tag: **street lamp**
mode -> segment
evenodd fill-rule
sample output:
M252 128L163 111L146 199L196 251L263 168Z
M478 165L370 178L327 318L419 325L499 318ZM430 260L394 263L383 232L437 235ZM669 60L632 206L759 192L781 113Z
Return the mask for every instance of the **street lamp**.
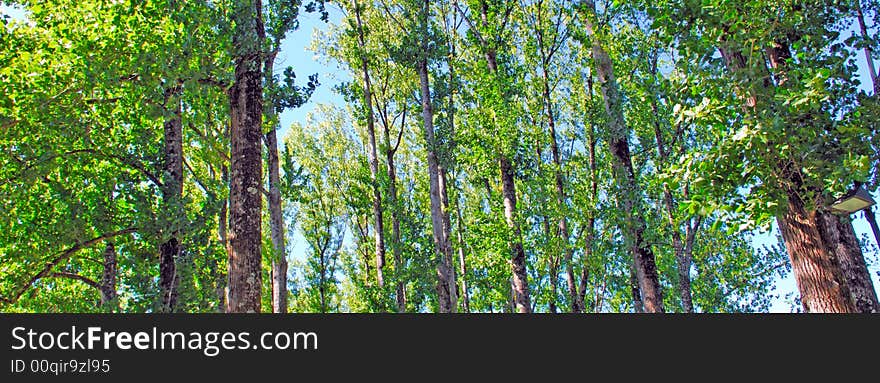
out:
M875 202L866 189L860 185L855 189L851 191L833 203L832 203L831 208L832 212L840 214L851 214L865 209L875 204Z

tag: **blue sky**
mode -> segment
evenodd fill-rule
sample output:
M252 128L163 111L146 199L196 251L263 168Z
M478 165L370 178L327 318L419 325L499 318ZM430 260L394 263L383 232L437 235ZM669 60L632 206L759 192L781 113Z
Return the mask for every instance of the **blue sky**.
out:
M330 104L341 105L345 102L331 90L336 85L350 77L335 64L323 62L315 53L308 50L314 35L318 30L326 30L329 26L321 20L317 14L303 13L299 16L301 25L298 31L290 32L284 41L276 67L279 73L287 66L293 66L299 79L305 79L309 74L318 73L321 85L315 92L309 102L299 108L287 110L281 114L281 129L278 136L284 137L293 122L305 123L308 113L314 110L318 104ZM877 247L863 214L860 212L853 215L854 227L859 238L867 240L868 250L865 254L874 283L875 288L880 285L880 262L878 258ZM788 294L797 295L797 286L790 272L785 278L778 279L775 294L780 297L773 300L770 312L790 312L793 308L793 303L783 298ZM301 259L309 249L298 232L289 241L289 253L291 258ZM775 223L771 232L763 233L755 233L753 247L757 248L777 242L776 235L777 231ZM859 77L862 83L862 88L870 92L870 79L867 73L864 55L859 52ZM24 18L24 11L0 5L0 12L19 19ZM331 15L331 22L340 20L340 13L336 7L332 5L328 7ZM873 195L875 199L880 201L877 195ZM843 38L850 37L844 34Z

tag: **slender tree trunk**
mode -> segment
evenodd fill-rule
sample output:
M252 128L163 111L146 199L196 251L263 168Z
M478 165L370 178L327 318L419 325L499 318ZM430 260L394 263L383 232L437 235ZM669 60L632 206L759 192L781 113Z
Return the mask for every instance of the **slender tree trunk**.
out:
M514 170L510 159L503 151L499 151L499 164L501 175L502 193L506 223L511 232L510 245L512 260L511 264L513 273L512 282L513 303L517 312L522 313L531 313L530 296L526 266L526 259L522 243L521 232L517 218L517 200L514 176ZM495 47L485 45L485 56L489 72L498 76L498 70ZM481 1L481 17L484 25L488 25L488 5L485 1Z
M560 155L558 146L556 130L556 121L554 113L550 87L550 80L547 67L553 55L548 53L545 45L543 33L543 24L540 20L536 27L541 61L542 99L549 132L551 155L553 163L556 198L556 202L559 215L558 228L559 226L558 236L562 247L563 259L565 263L566 279L571 313L583 312L583 307L579 304L577 286L572 262L573 250L569 243L570 235L567 218L565 213L566 196ZM539 10L539 19L541 14Z
M222 312L226 310L227 294L227 277L219 267L215 267L214 274L216 284L217 284L215 293L217 298L218 306L218 311ZM218 235L223 248L228 249L228 238L227 234L228 220L228 209L229 201L227 197L223 202L218 219ZM224 164L221 168L221 180L224 185L229 185L228 168ZM225 136L228 136L228 128Z
M380 289L384 289L384 281L383 270L385 263L384 227L381 194L378 181L378 160L376 142L375 126L373 112L371 89L371 84L368 61L366 55L362 54L361 63L363 75L364 97L364 110L367 121L367 126L369 141L369 165L371 174L372 194L372 206L375 226L374 237L376 253L375 258L377 282ZM365 50L365 34L361 16L361 6L358 1L352 0L358 29L358 43L361 50Z
M100 287L100 293L101 295L100 304L103 309L109 312L114 312L118 310L117 291L116 293L118 267L116 251L112 242L108 241L103 254L103 272Z
M183 177L183 145L180 95L182 90L179 84L175 84L165 90L165 108L173 115L164 122L164 164L163 171L165 175L162 188L164 211L172 221L169 226L172 230L167 240L160 245L159 283L161 293L160 312L176 312L179 285L177 265L180 261L181 247L178 228L182 226L181 220L185 219L182 203Z
M389 179L389 199L392 227L392 240L391 244L394 260L396 287L396 295L397 311L401 313L406 312L406 294L402 255L400 223L398 200L396 168L394 157L397 148L392 149L390 138L390 123L386 123L384 131L385 147L387 148L386 153L387 175ZM406 110L404 106L403 115L401 125L401 130L405 129L406 123Z
M578 300L578 305L583 311L587 311L585 303L589 269L589 260L592 256L593 252L593 244L595 240L595 213L591 212L587 220L586 229L587 234L579 289ZM590 180L591 200L598 201L598 170L596 160L596 148L597 144L596 133L593 124L591 122L585 125L586 135L588 139L588 156L590 176ZM587 96L588 102L592 103L593 83L592 74L589 74L587 81ZM594 305L602 305L599 301L598 291ZM589 105L584 105L584 110L589 110Z
M550 250L549 254L548 275L550 283L550 291L551 289L550 298L548 304L550 313L557 313L558 311L557 307L558 291L558 273L559 275L558 266L558 256L554 251ZM552 240L553 234L550 225L550 219L546 216L542 216L541 219L544 232L544 236L548 242Z
M682 308L685 313L693 313L693 308L691 292L690 269L691 266L690 259L684 255L684 246L681 235L681 225L676 222L676 214L677 208L671 191L667 185L664 185L663 192L663 201L666 209L667 219L671 229L671 238L678 269L678 281L681 298ZM654 115L654 130L657 148L659 166L665 166L668 164L669 156L663 137L659 121L658 107L656 97L653 97L651 104L652 111ZM656 59L651 67L656 75Z
M558 225L559 229L559 239L563 246L562 250L565 264L566 278L571 312L575 313L583 311L583 307L579 304L577 297L577 283L572 262L573 250L569 243L570 234L568 226L567 217L564 213L566 210L566 197L560 157L556 134L556 124L550 92L549 79L545 65L542 72L543 88L543 97L549 130L551 151L551 155L553 162L556 198L556 202L560 213Z
M450 303L454 313L457 309L458 303L458 298L456 274L454 264L454 250L452 244L452 228L450 214L450 205L448 197L448 186L447 181L448 175L446 169L440 156L442 152L438 152L439 186L444 237L446 242L446 252L443 260L446 264L446 269L450 271L447 275L447 284L450 290Z
M428 151L427 156L428 160L429 186L433 238L436 256L438 281L437 288L440 312L447 313L455 311L454 301L455 285L450 285L450 273L452 273L449 260L451 254L448 237L446 237L446 233L441 192L441 176L438 162L437 147L438 143L434 134L433 121L433 109L430 96L429 82L426 59L422 57L417 64L420 81L420 87L422 106L422 115Z
M513 276L514 302L518 313L530 313L531 309L528 283L526 267L526 260L521 238L521 231L516 217L517 211L517 199L512 166L508 158L503 154L500 159L500 163L502 182L502 190L504 205L504 212L507 224L511 231L511 245Z
M631 249L634 260L635 273L642 302L646 312L655 313L664 311L662 293L653 252L650 246L644 241L645 221L641 211L641 191L636 179L632 164L628 140L629 130L624 119L621 98L611 59L594 33L589 15L586 19L586 31L592 42L592 50L608 119L608 142L614 159L613 168L618 185L617 197L620 208L624 215L623 231L627 246ZM588 5L595 16L595 3L589 0Z
M863 211L865 218L869 223L872 230L873 235L878 246L880 248L880 227L877 222L875 214L871 207L866 207Z
M286 253L285 236L283 217L283 209L280 188L280 176L277 134L275 129L271 129L266 135L266 143L268 151L269 183L269 196L268 200L269 208L271 237L273 248L271 273L272 279L272 300L274 313L287 313L288 309L287 271L288 265Z
M288 303L287 274L288 268L283 210L280 186L280 169L277 134L278 124L272 126L265 135L268 158L267 158L269 189L268 203L270 220L270 234L272 243L271 266L271 274L272 309L274 313L288 313ZM273 77L274 62L278 52L277 48L266 56L263 72L267 84L274 84ZM265 110L270 120L275 120L275 105L266 105Z
M463 236L464 229L464 222L462 219L460 202L456 209L458 225L457 228L458 249L459 263L459 279L461 283L461 290L463 309L465 313L470 313L469 291L467 283L467 271L466 260L464 251L465 243Z
M631 295L633 300L634 308L634 313L644 313L645 309L644 302L641 295L641 291L635 264L631 264L630 271L630 283Z
M869 45L865 45L864 50L865 55L870 78L871 78L875 97L880 93L880 81L878 81L878 73L875 68L872 47ZM861 0L856 0L855 3L857 20L859 25L860 31L863 38L871 38L868 34L864 16L861 5Z
M227 312L252 312L257 313L261 311L261 267L262 227L261 223L262 201L262 164L261 149L263 100L261 46L266 37L261 14L262 0L240 1L236 3L234 15L235 27L232 46L236 48L234 82L229 92L231 123L230 210L230 224L228 237L228 289Z

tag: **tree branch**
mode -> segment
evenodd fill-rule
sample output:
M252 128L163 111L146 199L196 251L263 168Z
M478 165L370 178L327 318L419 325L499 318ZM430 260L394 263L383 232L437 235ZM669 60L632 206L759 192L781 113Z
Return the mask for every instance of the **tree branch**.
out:
M78 274L66 272L54 272L44 277L51 278L65 278L77 280L83 282L89 286L94 288L100 291L102 287L97 282L87 277Z
M45 265L42 270L34 275L9 298L4 297L0 297L0 302L11 304L15 303L32 285L42 278L47 277L53 277L52 269L58 265L71 257L78 251L96 244L111 238L136 232L139 229L132 227L117 231L103 234L99 236L86 241L78 243L63 251L53 256Z

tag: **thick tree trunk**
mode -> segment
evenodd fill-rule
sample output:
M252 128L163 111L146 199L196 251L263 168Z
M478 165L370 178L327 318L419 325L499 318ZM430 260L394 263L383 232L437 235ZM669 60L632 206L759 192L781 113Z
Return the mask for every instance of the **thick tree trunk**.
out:
M812 215L819 236L818 241L824 245L828 262L825 273L834 278L834 283L840 283L849 294L852 308L860 312L876 312L878 307L877 298L857 239L849 219L843 220L820 208L814 211L808 211L807 214ZM776 69L777 86L787 86L787 63L792 56L787 42L773 41L767 50L771 68ZM808 308L804 301L806 310L828 310L835 313L838 307L821 301L831 302L838 297L834 295L817 299L814 292L809 292L816 308ZM805 185L804 181L796 170L789 175L795 185ZM799 196L790 196L789 200L801 201ZM816 290L814 286L804 286L809 289ZM802 298L807 292L802 288ZM808 259L810 254L803 254ZM821 285L818 291L822 291Z
M164 212L172 221L170 225L172 229L168 239L160 245L159 282L161 295L160 312L172 312L176 311L179 284L177 268L181 251L178 228L181 227L184 216L182 203L183 177L183 146L180 93L181 89L177 83L165 90L165 109L173 115L164 122L164 162L163 173L165 174L162 188Z
M417 64L420 81L420 89L422 105L422 114L427 150L427 156L429 179L429 187L432 230L437 266L438 283L437 288L439 307L439 311L443 313L455 312L454 298L455 292L455 285L450 283L452 270L449 260L451 253L444 220L439 163L437 152L437 145L433 125L433 109L431 101L427 65L427 60L423 57Z
M368 61L366 55L361 56L361 65L363 74L364 98L364 109L367 125L369 144L369 166L371 174L372 194L372 204L374 223L375 258L377 282L380 289L384 288L384 279L383 270L385 263L384 227L381 194L378 181L378 160L376 142L375 126L373 112L371 89L371 84ZM358 43L361 50L365 50L365 35L361 17L361 6L358 1L352 0L358 29Z
M842 273L850 292L851 298L857 312L868 313L876 313L880 307L873 284L862 254L858 240L853 229L849 217L840 217L825 211L821 211L816 214L820 233L825 243L828 252L837 258Z
M113 312L118 310L117 291L116 293L118 267L116 251L112 242L108 241L103 254L103 272L100 287L100 292L101 296L100 303L101 307L106 311Z
M234 82L229 92L231 122L230 211L230 224L228 237L228 289L227 312L261 312L261 266L262 226L261 222L262 200L262 163L261 150L263 101L261 48L265 35L261 12L261 0L238 1L234 14L235 26L232 45L236 48Z
M592 41L592 50L608 119L608 142L614 159L613 168L618 185L616 196L620 208L624 215L623 231L627 245L632 251L640 295L645 311L650 313L663 312L662 290L659 282L654 255L651 248L644 240L644 233L646 225L641 209L641 192L633 170L628 140L629 130L625 123L618 86L614 73L611 59L593 32L592 22L588 16L586 22L587 33ZM591 0L588 4L595 15L595 4Z
M808 312L817 313L828 312L835 313L853 312L855 308L850 298L850 293L835 256L828 253L822 239L817 223L816 211L808 211L804 209L804 204L797 195L789 195L787 210L777 221L793 266L793 271L800 290L803 307Z

